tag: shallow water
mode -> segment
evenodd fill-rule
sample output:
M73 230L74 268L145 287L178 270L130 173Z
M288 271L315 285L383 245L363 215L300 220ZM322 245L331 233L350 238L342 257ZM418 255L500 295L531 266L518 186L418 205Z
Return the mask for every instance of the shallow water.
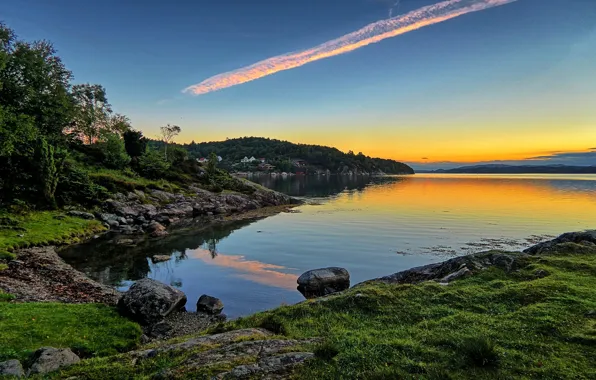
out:
M204 293L222 298L227 316L235 317L278 306L283 303L294 303L304 299L296 289L296 279L303 271L324 266L342 266L350 271L353 283L389 274L416 266L444 260L453 256L495 248L517 250L566 231L596 228L596 175L448 175L418 174L405 177L261 177L254 180L268 187L308 199L308 204L295 208L297 212L281 214L257 221L242 221L198 231L177 232L164 239L130 248L118 247L105 241L98 241L68 249L61 253L68 262L97 280L125 289L135 280L148 276L178 287L189 296L188 310L193 310L198 297ZM154 264L149 257L157 254L171 254L171 261Z

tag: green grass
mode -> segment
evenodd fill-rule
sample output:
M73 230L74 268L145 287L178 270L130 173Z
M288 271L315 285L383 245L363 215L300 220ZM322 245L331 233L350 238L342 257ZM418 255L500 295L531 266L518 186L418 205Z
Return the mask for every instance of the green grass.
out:
M101 168L87 168L89 177L96 183L103 186L111 192L124 192L137 190L156 189L173 192L176 192L180 190L179 186L166 180L151 180L137 175L131 171L127 173L123 171Z
M323 342L314 347L304 347L315 353L315 358L294 375L301 379L508 379L517 378L540 379L585 379L596 378L596 269L596 249L574 244L563 244L558 253L521 260L523 266L518 272L506 273L497 268L487 269L474 276L456 281L445 287L432 281L416 285L399 285L372 283L351 289L343 294L284 307L215 326L211 332L219 332L248 327L266 327L289 338L321 337ZM87 360L54 376L61 377L75 376L91 379L109 378L121 373L119 378L146 379L167 368L177 368L190 352L178 352L165 356L161 355L136 366L123 356ZM219 368L202 368L196 373L184 373L181 378L206 378L218 372Z
M34 351L42 346L63 347L68 347L83 356L104 356L131 349L137 345L141 333L140 326L118 315L115 309L104 305L94 304L25 303L16 303L0 302L0 361L14 358L24 360ZM0 301L4 297L0 292Z
M8 252L16 249L34 246L53 245L65 244L77 242L81 237L90 235L104 230L103 224L96 220L88 220L67 216L63 213L55 211L43 211L39 212L31 212L23 216L10 215L10 218L18 222L18 229L0 229L0 260L10 260L12 255ZM0 217L7 217L4 215L0 215Z

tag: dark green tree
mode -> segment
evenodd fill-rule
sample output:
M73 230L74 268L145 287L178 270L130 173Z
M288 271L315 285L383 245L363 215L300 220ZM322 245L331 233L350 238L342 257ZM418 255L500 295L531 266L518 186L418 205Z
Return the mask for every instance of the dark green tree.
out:
M217 170L218 160L216 153L212 152L209 156L208 162L207 165L207 170L208 174L212 175L216 174Z
M56 207L55 194L61 173L62 173L67 155L65 150L51 145L43 137L39 139L37 152L37 156L39 167L39 178L43 195L45 199L52 207Z
M135 157L139 157L146 151L147 143L147 139L143 135L141 131L129 129L123 133L124 142L126 151L129 156L133 158Z

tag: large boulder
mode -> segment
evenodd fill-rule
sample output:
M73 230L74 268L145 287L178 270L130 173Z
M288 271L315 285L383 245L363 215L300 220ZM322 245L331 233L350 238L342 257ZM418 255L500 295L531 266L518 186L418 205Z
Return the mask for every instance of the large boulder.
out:
M28 375L35 374L44 374L50 372L78 363L81 359L69 349L59 349L51 347L44 347L37 350L34 354L31 360L32 364L29 368Z
M149 278L145 278L138 281L130 287L130 289L122 295L118 302L118 308L122 314L144 325L151 325L157 323L170 314L183 308L187 301L186 295L181 291L173 287Z
M337 267L324 268L311 270L304 273L297 279L298 289L306 298L314 298L341 291L349 288L350 284L350 277L348 272L346 269Z
M0 377L4 378L5 376L8 377L10 376L15 377L24 377L25 373L21 364L18 360L13 359L8 361L0 362Z
M216 315L221 313L224 307L223 303L220 299L204 294L199 298L196 306L198 312L203 312Z
M559 244L572 243L588 246L596 244L596 230L587 230L589 231L577 232L573 232L565 233L552 240L540 243L524 250L524 253L534 255L556 251Z

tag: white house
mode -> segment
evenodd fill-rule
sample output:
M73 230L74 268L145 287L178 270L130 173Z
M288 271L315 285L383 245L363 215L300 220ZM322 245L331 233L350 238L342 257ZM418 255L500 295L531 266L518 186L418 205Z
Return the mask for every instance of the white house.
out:
M241 163L245 163L243 164L249 163L253 163L251 162L259 161L253 156L250 158L249 158L245 156L242 160L241 158Z

